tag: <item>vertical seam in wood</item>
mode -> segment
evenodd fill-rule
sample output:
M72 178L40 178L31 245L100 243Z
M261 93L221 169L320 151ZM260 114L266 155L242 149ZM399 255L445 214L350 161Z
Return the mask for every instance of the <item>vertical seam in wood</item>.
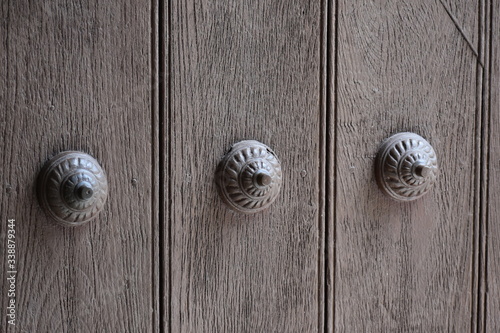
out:
M329 291L330 272L329 253L329 244L330 238L328 234L331 221L328 204L330 199L329 180L329 175L330 167L328 163L330 147L329 137L328 104L328 96L329 92L328 88L329 50L329 0L323 0L321 3L321 14L320 23L321 27L320 72L320 100L321 116L320 141L321 147L320 151L321 155L320 164L322 171L320 177L320 208L324 214L320 214L320 231L322 235L321 240L321 251L320 258L322 271L319 277L320 295L324 301L320 310L322 313L321 323L319 331L328 332L330 325L330 314L331 294Z
M158 148L160 144L161 136L159 117L161 110L159 107L159 91L158 86L159 77L158 66L159 62L158 53L158 32L159 28L158 13L158 0L152 0L150 4L151 8L150 26L151 38L150 44L151 59L151 96L151 134L152 138L151 163L152 173L151 182L151 214L152 220L151 231L152 235L151 252L152 256L151 260L152 268L152 307L153 311L152 316L152 332L158 332L160 325L161 312L160 311L160 292L161 284L160 275L161 275L159 263L161 239L157 235L160 227L161 213L159 198L160 187L158 182L159 178L159 170L158 165L160 159L161 153Z
M165 5L164 1L159 1L158 11L159 31L158 45L159 51L159 82L158 86L159 92L159 99L158 103L159 107L159 162L159 200L160 204L159 217L159 237L160 241L159 252L160 282L159 285L160 307L160 332L165 332L167 323L170 323L170 273L171 269L170 262L170 241L166 241L166 237L170 235L169 225L165 226L165 214L170 214L170 208L164 199L169 197L170 193L170 186L165 186L165 175L170 170L165 168L170 162L169 148L166 143L170 137L170 131L166 131L167 127L165 112L170 113L169 102L166 110L166 100L170 95L169 90L169 85L165 82L167 81L165 64L166 60L166 41L165 21ZM167 57L171 53L168 52Z
M337 102L338 84L337 72L338 62L338 1L327 0L327 13L326 36L327 40L326 59L326 127L327 131L326 140L326 188L325 213L326 217L325 230L327 246L326 247L326 267L325 278L327 282L327 286L325 289L328 310L326 310L327 322L325 329L326 332L334 332L335 328L335 283L336 261L336 251L335 247L336 239L336 202L337 188L336 183L337 171L336 167L337 163L337 112L338 106Z
M481 157L481 135L480 131L481 117L481 103L480 99L481 91L481 82L480 73L476 65L476 96L475 115L474 154L475 158L474 165L473 191L473 206L474 214L472 232L472 269L470 273L471 277L471 291L472 295L470 313L470 333L478 332L479 324L479 284L480 258L480 242L479 238L480 226L480 181L481 165L480 161ZM482 34L483 30L482 25L483 21L483 0L479 0L478 11L478 62L483 57L482 42L483 35Z
M478 160L476 163L477 170L475 183L477 188L476 195L478 202L475 206L478 210L475 218L476 226L473 230L478 233L474 237L474 248L475 254L473 258L477 261L474 265L473 283L475 295L474 299L475 315L470 319L477 322L471 326L471 331L482 332L486 332L486 294L485 290L487 269L486 270L487 258L487 234L488 202L487 198L488 192L487 173L488 164L489 120L489 107L488 103L489 85L491 31L491 4L486 0L481 0L479 4L479 43L478 48L479 52L479 56L477 68L477 107L477 132L476 137L478 141L476 145Z
M487 68L488 78L488 98L487 109L488 123L487 128L488 148L486 156L486 181L489 185L489 170L491 158L491 145L492 107L491 96L493 80L491 75L499 75L493 72L494 64L499 60L493 58L494 53L493 52L494 47L493 42L495 41L493 34L498 32L493 30L495 19L495 9L497 9L493 1L489 0L489 37L488 64ZM487 187L486 196L485 228L485 266L484 289L484 314L483 318L484 322L485 332L487 327L486 325L488 312L487 313L488 279L488 246L487 242L489 233L490 211L490 195L489 187Z
M166 62L163 70L165 77L164 79L166 87L166 110L167 116L166 123L166 127L169 139L166 144L166 148L168 153L168 191L167 203L168 215L168 236L168 265L169 269L168 274L168 311L167 309L168 317L168 331L172 333L172 251L172 216L173 212L172 207L172 200L171 196L173 192L172 189L173 184L172 179L172 171L170 166L173 154L171 142L173 137L172 118L172 99L171 101L172 91L171 73L172 63L172 48L170 34L172 30L171 27L171 1L168 1L167 6L163 9L167 12L164 15L164 20L166 20L166 24L163 39L162 39L167 45L162 47L167 49Z
M335 26L334 57L334 67L333 71L334 79L334 104L333 108L334 112L333 129L334 130L333 137L334 137L333 142L334 151L333 182L334 193L333 204L333 245L334 243L333 252L333 289L333 296L335 301L336 290L337 250L336 252L337 226L337 202L336 198L339 193L337 192L338 162L338 152L337 148L338 136L338 104L338 77L339 55L339 12L339 5L337 0L335 7ZM335 303L334 301L333 316L334 323L332 331L335 331L335 326L336 312Z
M486 47L485 56L487 55L483 77L482 91L483 119L487 119L483 133L483 163L482 171L484 172L482 184L483 198L482 206L483 210L481 216L483 219L483 231L482 240L483 262L484 262L482 271L483 277L480 281L481 282L480 295L482 296L481 311L481 318L479 318L482 322L483 332L487 331L487 299L488 277L488 246L487 242L488 238L489 222L489 185L490 146L491 120L491 86L492 82L491 77L492 70L493 42L493 2L485 0L487 9L485 17L485 25L487 28L485 47Z
M489 98L491 54L491 8L491 4L489 0L484 0L483 21L482 26L484 27L483 38L479 39L483 42L482 50L483 54L482 80L481 103L482 120L481 129L481 181L480 188L481 192L480 239L480 260L479 283L478 287L479 297L478 322L480 326L479 332L486 332L486 294L487 272L487 243L488 195L488 167L489 145L489 128L490 124L489 109Z
M328 256L327 249L327 236L326 232L328 224L326 202L327 198L326 187L326 174L327 170L326 155L327 150L326 133L327 124L326 123L326 105L325 101L326 89L326 62L326 41L327 31L325 25L325 14L328 8L326 0L321 1L320 18L320 50L319 87L320 91L319 96L320 119L319 138L320 142L319 161L320 170L319 175L319 215L318 227L319 237L318 266L319 270L318 275L318 332L325 331L327 326L327 312L328 294L326 293L327 271L327 260Z

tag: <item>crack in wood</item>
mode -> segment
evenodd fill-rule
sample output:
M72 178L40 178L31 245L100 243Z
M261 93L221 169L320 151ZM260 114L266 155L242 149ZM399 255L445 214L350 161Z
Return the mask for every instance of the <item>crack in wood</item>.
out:
M456 17L446 5L443 1L444 0L439 0L439 2L445 10L462 37L464 39L468 46L474 54L478 62L483 69L485 67L484 66L479 56L478 52L471 41L467 36L463 28L459 23L457 18Z

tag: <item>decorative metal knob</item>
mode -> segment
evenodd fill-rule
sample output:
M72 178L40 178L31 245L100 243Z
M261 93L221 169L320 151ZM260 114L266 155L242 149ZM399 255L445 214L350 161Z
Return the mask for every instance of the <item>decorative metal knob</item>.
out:
M381 190L390 197L396 200L405 201L410 201L421 197L431 189L436 180L438 172L438 166L435 152L431 145L423 138L415 133L403 132L394 135L385 140L381 145L376 159L375 172L377 182Z
M67 151L59 154L47 162L40 173L38 178L37 189L38 198L41 205L49 216L59 223L66 226L75 226L83 224L95 218L102 209L106 201L108 190L107 179L104 172L96 160L89 155L81 152L73 151Z
M219 164L216 174L216 182L218 186L219 192L224 202L231 208L236 211L246 213L254 213L265 209L271 205L278 195L281 186L282 178L282 174L280 162L274 152L267 146L257 141L251 140L246 140L234 144L230 150L223 158Z

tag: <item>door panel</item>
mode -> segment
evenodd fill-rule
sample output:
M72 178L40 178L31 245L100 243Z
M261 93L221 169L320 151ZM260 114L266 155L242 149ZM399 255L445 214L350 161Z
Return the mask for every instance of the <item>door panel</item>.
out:
M497 224L500 206L499 4L491 1L424 0L420 1L348 0L312 2L303 0L243 1L73 1L51 0L43 1L3 1L0 5L0 155L0 258L6 267L8 219L14 219L16 248L16 327L7 324L8 272L0 269L0 310L7 332L387 332L498 331L500 326L500 228ZM109 184L108 202L96 220L75 229L54 225L40 208L35 195L36 176L48 159L64 150L79 150L93 155L106 171ZM232 212L219 198L214 179L217 164L234 143L251 138L271 146L281 161L284 182L278 198L269 209L255 214ZM384 196L375 183L373 165L379 144L389 135L404 131L417 132L430 141L437 153L441 171L433 191L415 202L399 203Z
M171 30L170 162L171 224L170 250L171 280L171 328L173 332L311 332L321 330L322 324L322 218L319 194L320 174L320 3L298 1L217 1L173 1L170 8ZM247 215L230 211L218 196L214 181L214 173L219 160L232 144L244 139L255 139L269 145L282 161L283 185L279 196L270 209L260 213Z
M6 242L7 219L15 219L17 267L16 313L18 322L15 327L6 324L7 284L1 283L2 332L7 326L11 332L147 332L153 329L152 306L152 186L151 51L150 5L148 1L99 2L89 1L4 1L0 6L1 107L0 120L1 144L0 179L2 183L1 208L2 223L0 227L2 238L0 253L3 267L6 256ZM81 150L94 156L106 171L109 185L109 196L105 207L96 220L76 228L59 227L51 223L38 204L35 194L36 177L42 166L50 157L64 150ZM0 275L1 281L6 281L6 272L2 269Z
M476 52L460 31L442 3L435 1L402 2L394 1L338 1L337 123L336 196L335 327L340 332L389 331L415 331L436 332L450 330L466 331L470 329L471 321L473 270L473 235L476 210L475 163L476 149L476 93L477 59ZM414 131L430 141L437 153L440 166L438 181L431 193L413 203L399 203L385 197L376 185L373 169L377 149L382 140L396 132ZM475 11L475 3L469 10Z

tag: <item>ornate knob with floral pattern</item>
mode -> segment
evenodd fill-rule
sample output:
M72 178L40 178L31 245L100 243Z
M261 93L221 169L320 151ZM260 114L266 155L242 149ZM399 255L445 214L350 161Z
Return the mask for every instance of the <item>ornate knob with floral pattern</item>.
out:
M49 216L59 223L66 226L75 226L83 224L95 218L102 209L106 201L108 190L107 177L97 161L89 155L81 152L73 151L67 151L59 154L47 162L38 176L37 191L38 199L41 205Z
M233 210L245 213L254 213L265 209L271 205L278 195L281 186L282 176L281 165L275 153L267 146L255 140L247 140L236 143L232 146L230 150L223 158L219 164L216 174L216 182L218 186L219 192L224 202Z
M385 140L381 145L376 159L375 172L377 182L381 190L390 197L396 200L403 201L411 201L419 198L429 191L433 186L437 178L438 170L438 165L435 151L431 145L423 138L415 133L403 132L394 135Z

